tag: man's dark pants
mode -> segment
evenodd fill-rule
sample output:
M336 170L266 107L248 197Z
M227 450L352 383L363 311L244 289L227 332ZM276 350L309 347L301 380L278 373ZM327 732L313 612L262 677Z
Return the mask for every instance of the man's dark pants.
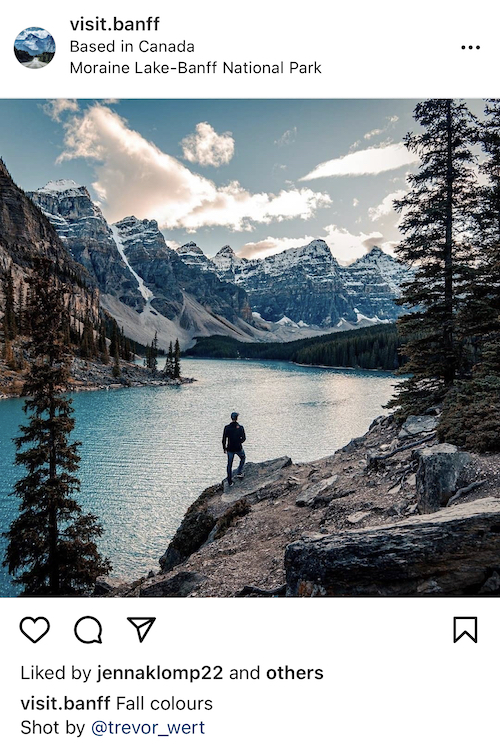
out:
M236 475L241 475L242 474L246 458L245 454L244 449L237 452L233 452L227 451L228 462L227 467L227 472L228 482L232 484L232 468L233 462L235 455L239 457L240 460L238 469Z

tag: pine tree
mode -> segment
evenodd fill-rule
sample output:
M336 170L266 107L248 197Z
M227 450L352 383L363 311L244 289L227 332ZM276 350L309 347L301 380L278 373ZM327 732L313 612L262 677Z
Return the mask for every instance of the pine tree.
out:
M4 339L15 340L17 333L17 326L14 302L14 287L12 273L10 270L6 275L4 282L4 288L5 302L3 324Z
M158 339L157 332L155 332L155 336L151 345L149 367L153 372L157 372L158 361L157 363L158 355Z
M105 365L109 364L109 354L107 345L106 334L106 329L104 320L102 320L100 324L99 331L99 339L98 344L99 352L101 356L101 360Z
M112 371L113 377L118 378L121 376L120 358L119 355L118 346L116 346L116 350L115 351L113 367Z
M476 217L475 239L479 249L477 262L471 271L468 285L465 290L463 308L459 318L464 345L467 349L471 371L470 376L450 391L445 400L438 433L441 439L479 451L500 451L500 100L488 100L485 110L486 119L481 125L479 139L486 157L479 169L486 178L486 184L479 189L479 201Z
M31 280L29 314L32 337L30 347L32 363L24 385L25 404L24 410L29 416L28 423L20 427L22 433L16 440L16 464L26 468L26 475L15 484L14 492L20 499L20 512L4 536L8 539L5 564L26 595L39 596L45 595L60 596L84 594L91 589L97 576L109 573L111 564L100 556L94 540L102 534L102 529L93 514L84 514L74 496L79 489L79 481L76 474L79 466L78 442L68 442L74 427L72 403L63 393L69 379L68 355L63 338L65 314L62 291L55 278L53 264L46 258L36 259Z
M439 439L480 452L500 452L500 333L489 334L482 350L482 360L474 369L471 379L460 381L448 394L438 428Z
M112 318L112 324L110 340L110 346L109 353L112 358L116 359L116 357L120 355L119 340L119 333L118 326L115 320Z
M89 314L87 312L83 324L83 329L80 347L80 354L83 358L88 359L95 358L97 351L94 333L94 327Z
M421 163L418 173L408 176L410 191L394 205L403 214L400 229L404 237L397 249L398 256L415 267L414 278L404 285L399 304L412 308L413 312L402 317L398 323L400 334L406 338L403 352L408 359L401 372L412 376L399 384L397 395L389 405L398 407L399 416L422 413L428 407L441 403L462 370L462 349L456 327L456 319L474 257L470 238L472 219L475 209L475 179L473 171L474 159L471 149L475 136L475 121L464 103L446 99L431 99L417 105L413 116L423 128L423 133L406 135L405 142L408 149L419 156Z
M25 321L24 316L25 312L24 307L24 286L22 281L19 285L17 300L17 331L22 335L26 332L25 325Z
M132 355L130 345L130 341L128 338L124 336L123 353L123 357L125 361L130 362L132 359Z
M6 364L11 368L15 367L14 352L13 354L12 344L11 340L4 333L4 350L3 354Z
M174 375L174 357L173 346L172 342L170 342L163 372L164 376L168 378L168 379L172 379Z
M175 342L174 353L173 379L179 379L181 375L180 360L180 347L178 337Z
M485 121L480 124L479 138L485 157L479 168L487 183L478 189L479 203L476 213L476 232L475 237L478 248L478 261L471 278L463 321L471 336L478 336L480 345L481 336L500 330L500 112L500 100L488 100L485 107Z

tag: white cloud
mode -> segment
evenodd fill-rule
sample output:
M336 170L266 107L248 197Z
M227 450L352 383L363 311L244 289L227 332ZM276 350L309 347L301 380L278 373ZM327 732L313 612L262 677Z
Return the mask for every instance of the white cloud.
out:
M418 162L418 156L411 152L401 143L397 143L360 150L320 164L308 174L298 180L302 181L337 176L375 175L384 172L397 169Z
M355 198L353 198L352 206L355 207L357 207L359 204L359 199Z
M173 250L177 250L181 247L182 243L176 240L166 237L165 238L168 247Z
M315 239L322 238L327 243L336 259L342 264L347 264L364 255L376 245L394 255L394 242L386 241L382 233L376 232L354 234L345 229L332 224L323 228L324 234L315 236L305 235L299 238L274 238L270 236L260 241L246 243L238 253L239 257L252 258L262 258L279 253L290 248L306 245Z
M43 111L53 120L59 122L61 121L61 115L64 113L70 112L74 113L78 111L79 107L76 99L64 99L53 99L49 100L44 104L42 106Z
M407 192L402 189L397 191L396 191L389 194L384 198L380 204L374 207L368 209L369 216L372 221L377 221L395 212L393 205L394 200L402 198Z
M375 246L378 246L385 250L392 252L390 244L384 240L384 235L380 232L376 231L369 233L362 232L354 234L345 229L333 224L324 227L326 234L325 240L329 246L333 254L341 264L347 264L364 255Z
M217 167L229 163L234 154L235 143L231 132L226 132L222 134L218 134L208 122L201 122L196 125L196 132L189 135L182 140L181 145L183 149L183 154L185 159L192 163L197 163L203 166L212 166Z
M297 127L294 127L286 131L273 143L279 146L284 146L292 144L295 141L297 133Z
M254 223L268 223L294 218L308 219L321 207L331 204L330 195L306 188L282 190L278 193L250 193L235 180L220 188L211 180L193 172L175 158L162 151L138 132L130 129L126 120L105 106L93 103L83 114L71 116L65 124L65 148L57 162L81 158L95 162L96 179L92 185L101 200L101 206L108 220L113 222L132 214L140 218L156 219L161 227L169 229L180 228L192 231L205 226L222 226L236 230L252 230Z
M276 238L270 237L254 242L247 242L238 253L238 256L248 258L262 258L279 253L290 248L306 245L315 239L311 236L305 236L301 238Z
M378 135L383 133L384 130L380 128L376 128L364 134L364 139L368 140Z
M386 117L386 121L387 121L386 125L381 128L376 128L364 134L364 139L367 140L371 139L374 137L380 135L384 133L390 129L396 124L399 119L398 115L393 115L395 116Z

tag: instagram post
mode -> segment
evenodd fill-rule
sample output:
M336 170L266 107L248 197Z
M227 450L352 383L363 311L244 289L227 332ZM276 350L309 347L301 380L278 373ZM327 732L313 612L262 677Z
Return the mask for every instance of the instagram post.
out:
M223 742L396 741L491 739L491 656L498 642L496 610L500 589L500 112L493 31L480 16L497 12L491 3L480 3L472 22L425 1L416 18L393 2L349 8L315 3L308 9L259 2L245 10L224 1L169 7L154 1L144 9L127 2L71 7L58 2L6 9L1 35L0 152L0 593L3 641L2 710L8 742L174 737ZM458 716L449 712L465 694L468 703ZM427 687L428 710L415 706Z

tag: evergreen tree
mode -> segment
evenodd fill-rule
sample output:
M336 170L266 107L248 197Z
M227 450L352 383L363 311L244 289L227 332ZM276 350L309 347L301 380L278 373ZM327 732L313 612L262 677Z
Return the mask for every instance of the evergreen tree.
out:
M29 416L28 424L20 426L21 434L16 440L16 464L26 467L26 475L15 484L14 492L20 499L20 512L5 535L8 540L5 563L17 583L23 586L23 594L36 596L49 595L57 596L78 595L89 591L98 576L109 573L111 564L100 556L95 541L103 532L94 515L83 513L73 494L79 490L79 481L76 474L79 466L78 443L68 441L74 426L72 403L63 392L69 380L68 356L63 337L65 314L62 291L54 275L52 262L45 258L36 260L30 281L31 287L29 314L32 337L30 347L32 363L24 385L25 404L24 410Z
M474 346L481 345L481 337L486 334L500 331L500 111L500 100L488 100L485 109L485 121L480 124L479 138L485 157L479 168L487 183L478 189L479 203L476 212L476 230L475 237L478 248L477 264L472 274L463 316L463 325L468 331Z
M156 331L151 347L151 355L150 368L155 372L157 371L158 361L157 363L158 355L158 337Z
M486 178L486 184L479 189L479 204L476 213L476 226L475 237L478 248L478 260L470 274L470 280L465 292L464 306L460 316L460 326L472 369L469 377L450 391L445 400L439 428L439 438L479 451L500 451L500 100L488 100L485 110L486 117L480 128L480 141L486 157L479 169Z
M6 275L4 282L4 288L5 302L3 324L4 339L15 340L17 333L17 326L14 301L14 287L12 273L10 270Z
M23 282L20 282L17 298L17 328L18 332L22 335L26 332L24 313L25 315L24 304L24 287Z
M174 355L173 346L172 342L170 342L163 372L164 376L170 379L172 379L174 375Z
M106 334L106 329L104 320L102 320L100 324L99 331L99 339L98 344L99 352L101 356L101 360L105 365L109 364L109 354L107 345Z
M178 379L181 375L180 360L180 347L178 337L175 342L174 353L174 358L173 375L174 379Z
M400 333L407 338L403 351L408 360L400 372L412 376L399 384L397 395L389 405L399 407L399 416L422 413L429 406L440 404L462 370L463 356L456 325L456 318L474 259L470 236L472 219L475 209L475 179L473 171L474 159L471 149L475 136L475 121L464 103L446 99L431 99L417 105L413 116L424 129L421 134L408 134L404 141L408 149L419 156L421 163L418 173L408 176L410 191L394 205L403 214L400 229L404 237L397 249L399 257L415 267L414 278L405 285L399 303L415 310L401 318L398 324Z
M132 354L130 344L130 340L126 337L124 335L123 352L123 357L125 361L130 362L132 359Z
M116 321L112 318L112 323L110 341L110 346L109 353L111 357L115 359L120 356L119 339L119 330Z
M460 381L448 394L438 428L438 434L440 439L480 452L500 452L500 334L496 333L489 335L482 351L482 360L474 369L471 379Z
M3 355L6 363L10 368L14 368L15 364L14 355L12 347L12 343L10 339L4 333L4 351Z
M152 370L153 372L157 372L158 361L157 363L158 355L158 341L157 332L155 332L155 335L151 345L146 347L146 356L145 363L148 369Z
M116 346L116 350L115 351L113 367L112 371L113 377L118 378L119 378L121 374L120 359L119 355L118 346Z
M80 354L83 358L88 359L95 358L97 351L94 333L94 327L89 314L87 312L83 324L83 329L80 346Z

